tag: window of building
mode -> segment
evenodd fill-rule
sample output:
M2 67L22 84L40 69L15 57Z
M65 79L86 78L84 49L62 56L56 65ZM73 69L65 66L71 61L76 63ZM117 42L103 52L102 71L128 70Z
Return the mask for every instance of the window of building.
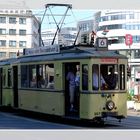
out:
M6 23L6 17L0 17L0 23Z
M2 29L1 27L0 31L0 35L6 35L6 29Z
M130 19L134 19L134 14L130 14L129 17Z
M108 21L108 16L105 16L101 17L101 22L104 21Z
M140 50L138 49L136 50L134 50L134 58L140 58Z
M26 18L19 18L19 24L26 24Z
M19 30L19 35L26 35L26 30Z
M126 19L126 15L125 14L122 14L118 15L113 15L111 16L111 20L117 20Z
M16 35L16 29L9 29L9 35Z
M12 40L9 41L9 46L12 47L16 47L16 41Z
M16 58L17 54L16 52L9 52L9 57L12 58Z
M6 40L0 40L0 48L2 46L6 46Z
M26 41L19 41L19 47L26 47Z
M16 18L12 17L9 17L9 23L12 24L16 24Z
M6 57L6 52L0 52L0 56L1 58L4 57L2 58Z

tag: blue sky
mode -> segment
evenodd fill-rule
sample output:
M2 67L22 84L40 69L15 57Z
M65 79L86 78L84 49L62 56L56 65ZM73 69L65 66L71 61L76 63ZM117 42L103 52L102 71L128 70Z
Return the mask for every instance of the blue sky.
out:
M66 19L65 17L64 23L62 27L76 27L77 23L77 21L84 20L94 19L93 18L93 16L95 12L95 10L75 10L71 9L73 10L70 9L67 14ZM56 28L56 25L54 20L53 19L49 10L47 10L46 15L43 20L42 25L42 29L55 28ZM54 16L58 24L59 22L60 21L62 17L61 14L62 16L65 13L66 9L62 9L62 7L60 11L60 9L57 9L51 10L54 15L59 15L61 16ZM45 11L45 9L41 9L43 10L34 10L34 12L35 16L40 17L42 20L43 16L43 15Z

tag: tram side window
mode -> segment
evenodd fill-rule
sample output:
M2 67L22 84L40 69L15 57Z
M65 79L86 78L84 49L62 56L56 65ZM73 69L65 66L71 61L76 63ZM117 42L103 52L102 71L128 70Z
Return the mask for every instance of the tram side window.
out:
M29 78L28 74L29 70L29 66L25 65L22 65L21 68L21 87L27 87L25 88L29 87Z
M37 65L37 87L40 88L45 88L45 65Z
M54 64L43 64L39 65L22 65L21 68L21 87L25 87L28 88L26 87L35 88L49 88L53 89L54 87Z
M43 64L41 65L37 65L37 87L39 88L43 88L54 89L54 64Z
M118 89L118 65L113 64L105 65L107 64L102 64L100 68L101 68L101 72L103 79L104 77L105 83L105 87L102 88L105 90L113 90Z
M119 68L120 72L120 90L124 90L125 88L125 65L121 64Z
M82 65L82 90L88 90L88 66L89 65L86 64Z
M54 89L54 64L48 64L46 65L45 66L46 70L45 77L45 84L46 88L50 89Z
M92 68L92 86L93 90L99 90L99 66L96 64L94 64Z
M8 87L11 87L12 86L11 75L11 69L8 69Z
M6 69L3 69L3 87L7 86L6 85Z
M30 85L28 85L32 88L36 88L37 86L37 76L36 69L36 65L30 65L29 68L29 77Z

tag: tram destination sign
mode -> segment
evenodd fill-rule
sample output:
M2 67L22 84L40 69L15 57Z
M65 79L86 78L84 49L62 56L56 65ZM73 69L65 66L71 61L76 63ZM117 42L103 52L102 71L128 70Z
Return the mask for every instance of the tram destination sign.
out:
M112 58L104 58L100 59L101 61L99 62L104 63L113 64L117 64L118 63L118 59Z
M47 46L35 48L28 48L24 49L24 55L35 55L46 54L50 54L59 53L60 52L60 48L59 45L49 45L51 46Z

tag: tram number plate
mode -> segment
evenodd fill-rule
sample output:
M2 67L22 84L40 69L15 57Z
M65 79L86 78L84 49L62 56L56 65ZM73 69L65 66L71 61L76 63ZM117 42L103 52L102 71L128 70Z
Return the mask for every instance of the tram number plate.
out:
M95 112L94 115L96 116L100 115L100 112Z

